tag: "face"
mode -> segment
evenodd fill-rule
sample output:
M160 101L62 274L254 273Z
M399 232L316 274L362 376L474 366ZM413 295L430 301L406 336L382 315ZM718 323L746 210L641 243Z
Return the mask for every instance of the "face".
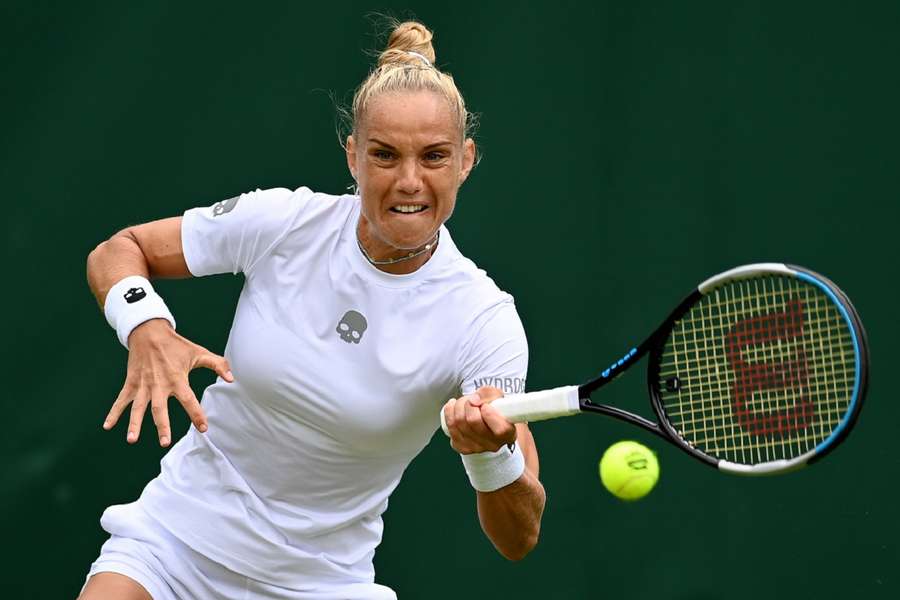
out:
M461 139L458 125L445 99L435 93L424 91L380 95L372 100L355 136L347 137L347 159L349 168L357 183L362 200L362 212L359 228L360 239L371 256L378 259L398 257L429 242L439 227L452 215L458 190L473 166L475 150L473 141Z

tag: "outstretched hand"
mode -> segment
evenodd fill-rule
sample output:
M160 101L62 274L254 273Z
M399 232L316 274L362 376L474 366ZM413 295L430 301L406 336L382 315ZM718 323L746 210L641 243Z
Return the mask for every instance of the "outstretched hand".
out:
M504 395L503 391L495 387L483 386L473 393L449 400L443 408L446 424L451 440L451 446L461 454L469 454L485 452L494 452L504 445L516 442L517 432L515 425L506 420L490 403Z
M167 321L162 319L153 319L142 324L133 330L129 337L129 356L125 383L104 422L103 428L108 430L115 426L126 407L131 403L131 411L126 440L133 444L139 439L142 422L149 403L156 428L160 445L167 448L171 442L171 433L168 410L168 398L174 395L182 405L196 428L203 433L207 430L206 416L189 384L188 376L191 370L200 367L212 369L225 381L232 382L234 378L227 361L224 357L217 355L177 334Z

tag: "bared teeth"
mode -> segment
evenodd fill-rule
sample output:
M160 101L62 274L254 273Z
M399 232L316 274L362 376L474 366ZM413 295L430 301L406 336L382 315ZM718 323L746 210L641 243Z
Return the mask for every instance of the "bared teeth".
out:
M420 212L426 209L427 207L423 205L399 205L391 208L392 211L407 214Z

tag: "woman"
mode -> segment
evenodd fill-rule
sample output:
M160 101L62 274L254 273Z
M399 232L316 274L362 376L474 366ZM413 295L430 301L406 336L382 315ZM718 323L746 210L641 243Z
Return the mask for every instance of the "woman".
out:
M137 503L108 507L100 522L111 535L91 569L81 598L199 598L358 599L395 598L393 591L374 583L372 559L382 532L381 515L404 470L434 434L440 409L474 488L482 529L503 556L519 560L536 544L545 496L538 478L538 456L527 426L507 423L488 403L504 393L524 385L528 346L511 298L459 253L443 223L452 215L458 190L475 164L475 144L466 134L469 115L451 77L435 68L431 32L417 22L398 23L377 66L356 92L345 156L359 194L336 197L304 189L257 191L173 218L128 228L97 247L88 258L88 283L130 354L126 381L103 426L110 430L130 403L127 441L136 443L148 404L162 447L171 444L166 398L177 396L194 426L163 458L161 475L148 484ZM176 334L172 316L146 277L187 277L241 271L246 279L223 358ZM198 366L214 369L220 378L204 392L203 408L189 389L187 373Z

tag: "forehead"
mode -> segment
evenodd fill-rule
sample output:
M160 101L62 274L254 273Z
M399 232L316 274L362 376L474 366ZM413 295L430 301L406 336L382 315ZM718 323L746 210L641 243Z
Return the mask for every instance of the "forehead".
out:
M426 145L441 141L456 141L459 136L459 129L447 100L437 93L427 91L380 94L370 102L360 128L363 139L374 138L392 145Z

